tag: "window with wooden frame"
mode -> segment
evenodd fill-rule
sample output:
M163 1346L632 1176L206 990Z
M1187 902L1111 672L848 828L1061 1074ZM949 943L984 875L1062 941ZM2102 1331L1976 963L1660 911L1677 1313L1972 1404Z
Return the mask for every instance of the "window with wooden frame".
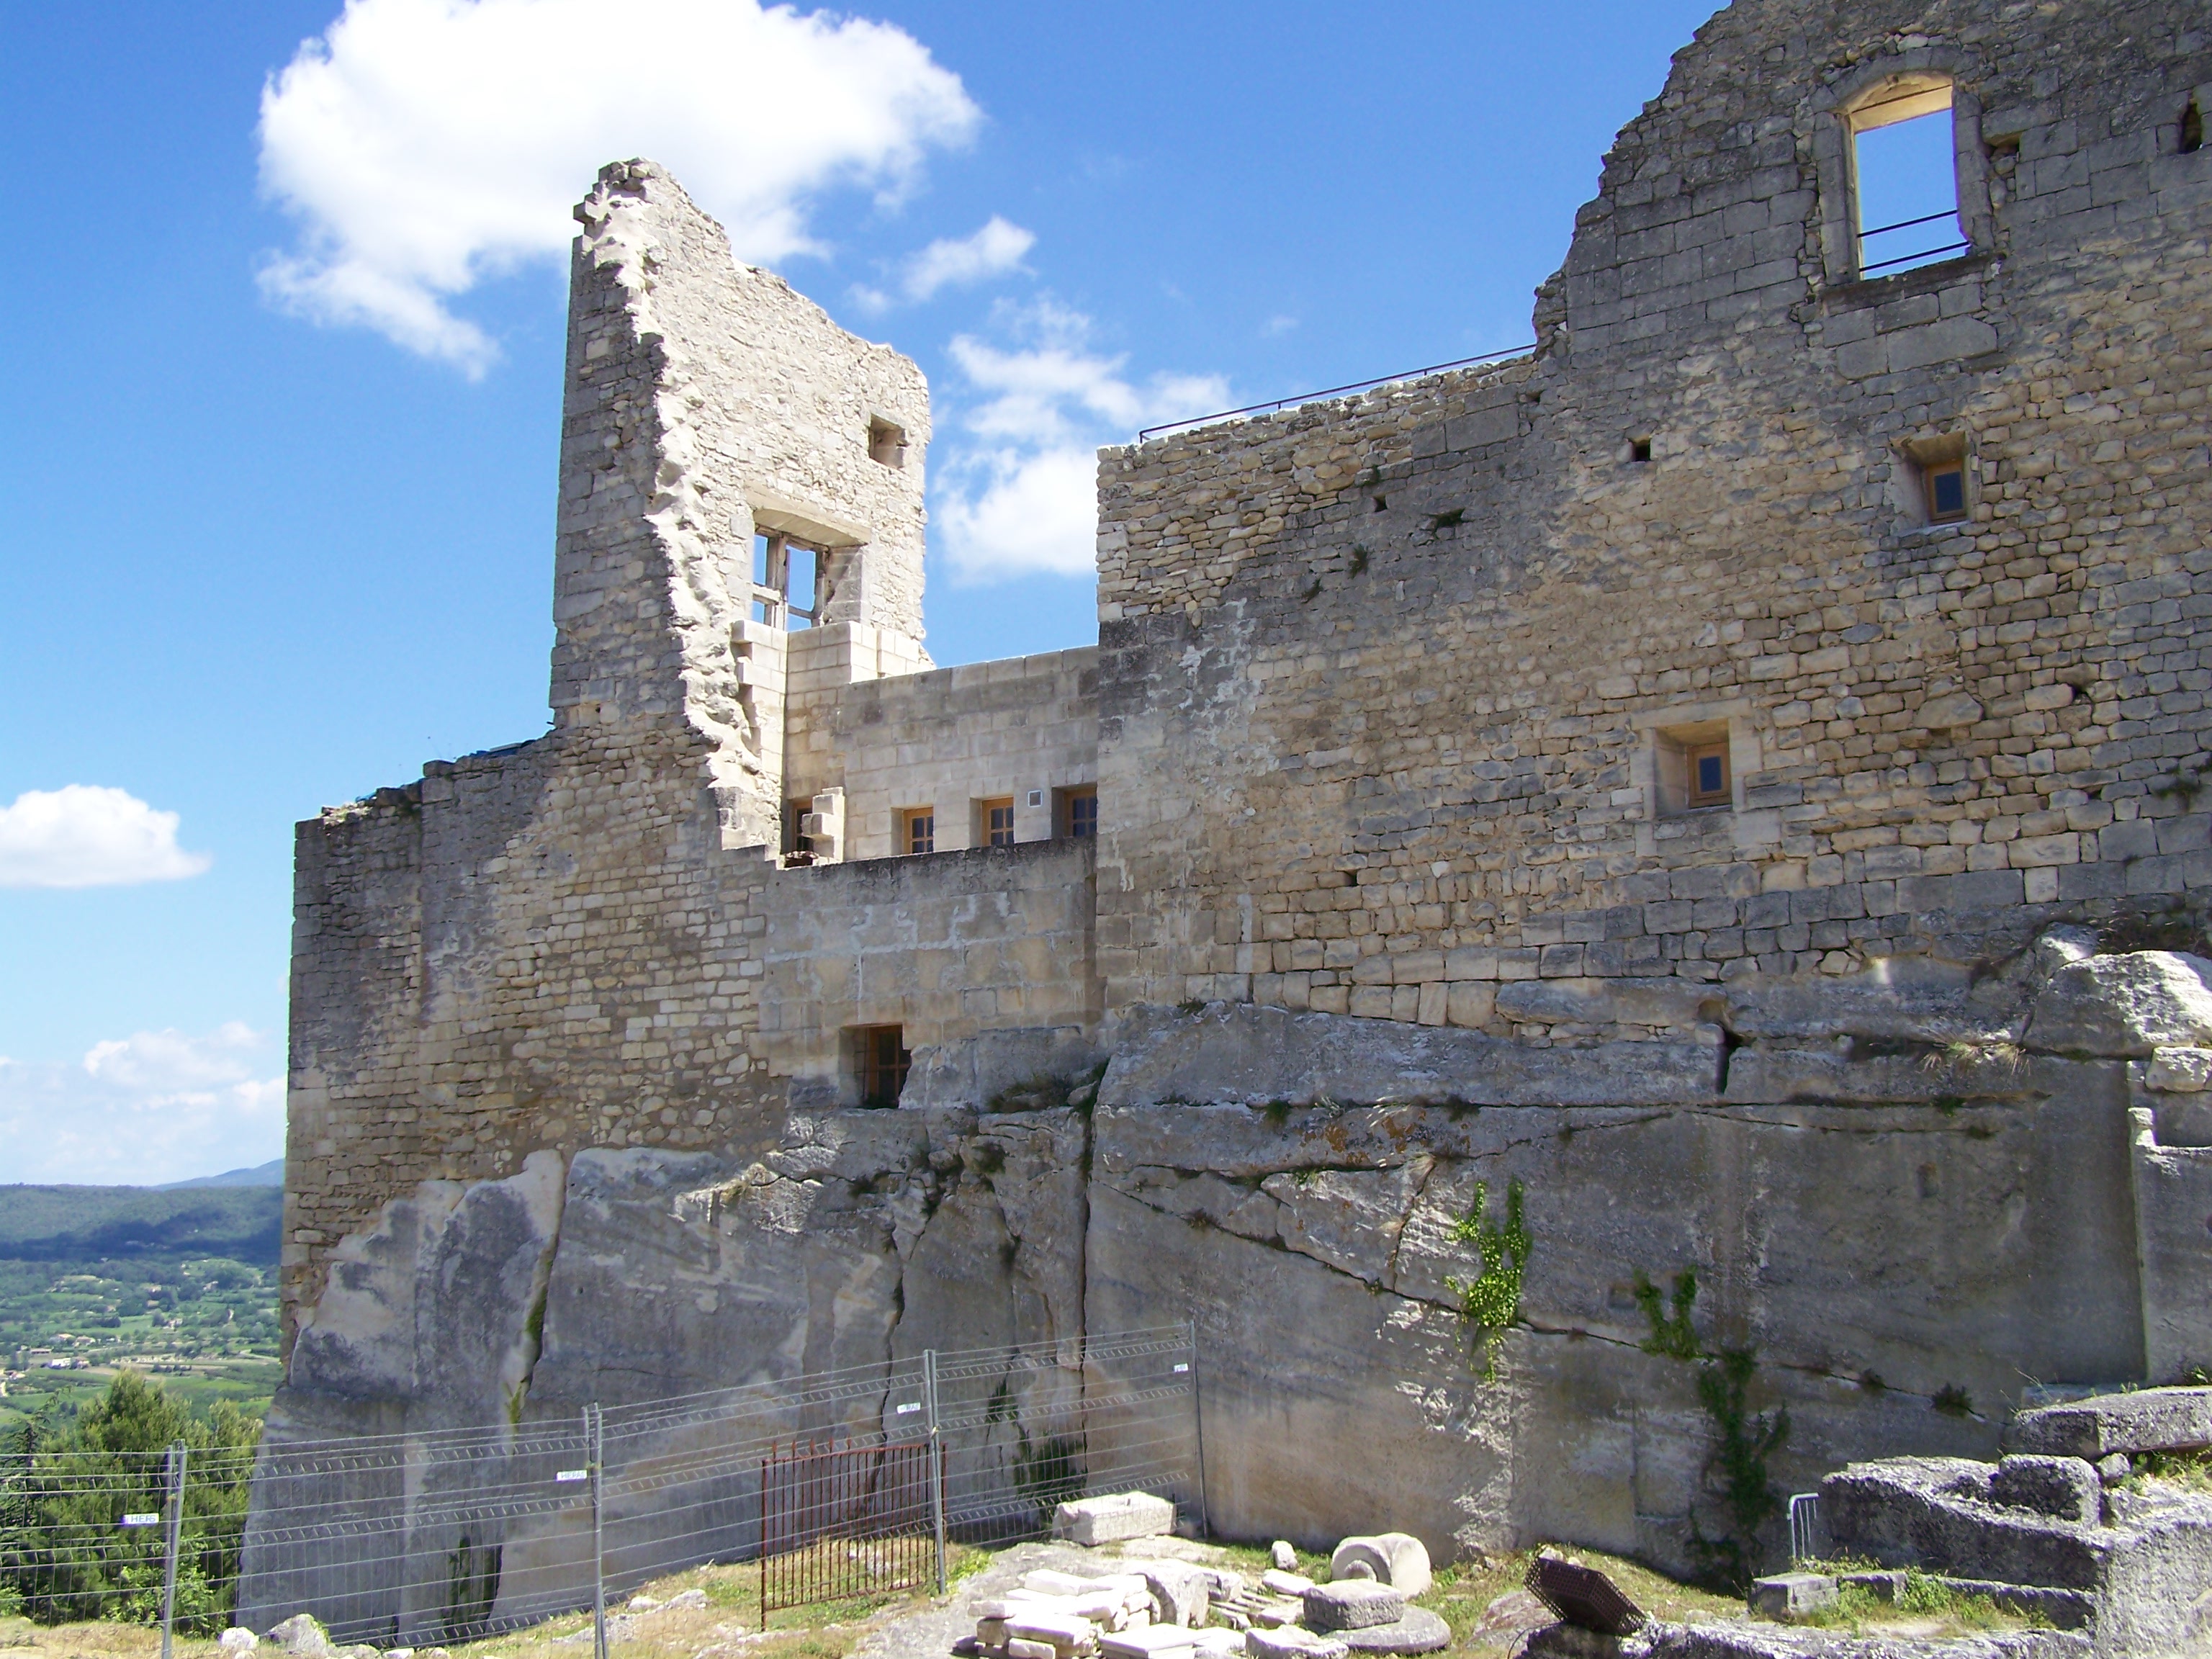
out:
M1055 791L1057 834L1065 838L1092 838L1096 836L1097 822L1097 800L1096 785L1084 785Z
M899 817L900 851L908 855L931 854L934 851L934 819L933 806L902 809Z
M1904 459L1906 488L1901 492L1908 515L1916 508L1921 522L1933 526L1966 521L1972 507L1967 441L1964 432L1916 436L1899 442Z
M975 811L978 844L992 848L1012 847L1015 843L1013 799L1010 796L978 800Z
M872 1109L896 1109L911 1067L911 1056L903 1042L902 1026L893 1024L854 1028L854 1036L861 1106Z
M1724 738L1693 744L1686 747L1686 802L1692 809L1729 804L1732 793L1728 741Z
M1651 775L1655 787L1654 815L1667 817L1735 805L1736 760L1732 728L1727 718L1712 718L1650 730Z
M752 620L787 630L815 625L818 609L817 594L824 555L823 550L779 532L759 532L754 538L753 584L750 614Z
M1962 521L1968 516L1964 457L1956 457L1926 465L1922 471L1929 523L1940 524Z

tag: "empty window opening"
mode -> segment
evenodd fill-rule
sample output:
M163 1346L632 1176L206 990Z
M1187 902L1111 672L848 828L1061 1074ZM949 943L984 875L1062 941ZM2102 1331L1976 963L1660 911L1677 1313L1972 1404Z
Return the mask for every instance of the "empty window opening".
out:
M796 864L810 864L813 858L813 839L804 832L804 820L813 810L811 799L800 799L788 801L785 807L781 851L787 861Z
M1632 464L1647 464L1652 460L1652 442L1649 437L1641 437L1630 440L1628 459Z
M1059 835L1067 838L1092 838L1097 835L1097 788L1095 785L1076 787L1055 792Z
M978 801L976 811L980 843L991 848L1011 847L1015 844L1014 824L1014 804L1011 796Z
M854 1032L861 1106L872 1109L896 1108L911 1066L911 1056L903 1042L902 1027L898 1024L857 1027Z
M823 550L776 532L762 532L754 537L753 580L750 613L752 620L785 629L813 626L817 619L817 594Z
M871 459L879 464L896 469L903 468L907 445L906 433L902 427L880 418L871 420L868 434L868 449Z
M902 850L908 855L927 854L934 852L934 820L933 807L904 809L900 815L900 836Z
M1971 247L1960 218L1951 82L1942 76L1914 74L1886 83L1845 114L1851 155L1855 242L1857 271L1863 276L1893 274L1954 257Z
M2180 118L2178 144L2179 151L2185 154L2196 153L2202 149L2203 142L2203 116L2197 98L2193 94L2185 106Z

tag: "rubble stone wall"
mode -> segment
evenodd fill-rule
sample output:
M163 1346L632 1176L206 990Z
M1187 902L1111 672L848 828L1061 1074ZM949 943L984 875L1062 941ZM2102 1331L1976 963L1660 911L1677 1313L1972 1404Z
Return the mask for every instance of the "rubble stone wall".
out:
M1498 989L1516 981L1850 974L1900 955L2002 950L2038 922L2197 902L2212 874L2194 779L2208 749L2201 620L2212 608L2212 483L2205 406L2212 296L2197 277L2212 226L2212 160L2178 150L2180 115L2212 56L2185 8L2144 3L2034 14L1973 5L1738 3L1711 21L1611 153L1560 276L1541 293L1532 357L1104 453L1101 459L1102 964L1110 1010L1209 997L1557 1038L1589 1034L1498 1010ZM1956 76L1960 123L1991 204L1970 255L1888 278L1833 281L1826 248L1840 100L1889 74L1934 66ZM1684 813L1667 799L1671 738L1725 734L1735 771L1729 805ZM1913 447L1947 441L1967 453L1971 519L1925 524Z

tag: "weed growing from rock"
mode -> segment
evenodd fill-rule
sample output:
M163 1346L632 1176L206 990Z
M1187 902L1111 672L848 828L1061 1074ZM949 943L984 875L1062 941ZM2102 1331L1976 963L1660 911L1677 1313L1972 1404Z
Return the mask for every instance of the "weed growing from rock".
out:
M1483 1356L1482 1379L1488 1384L1498 1381L1497 1355L1505 1331L1519 1321L1523 1274L1532 1243L1524 1221L1522 1183L1516 1178L1508 1183L1505 1224L1486 1223L1486 1185L1477 1184L1468 1212L1454 1224L1453 1237L1459 1243L1477 1248L1483 1271L1473 1280L1448 1276L1445 1285L1460 1299L1459 1316L1470 1331L1471 1346Z

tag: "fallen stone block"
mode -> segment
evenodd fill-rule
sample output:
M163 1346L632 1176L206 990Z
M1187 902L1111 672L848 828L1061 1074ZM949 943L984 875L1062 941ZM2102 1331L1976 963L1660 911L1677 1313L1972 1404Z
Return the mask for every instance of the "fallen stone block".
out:
M1087 1620L1070 1615L1049 1613L1024 1608L1018 1610L1006 1620L1011 1637L1075 1648L1085 1648L1097 1642L1096 1627Z
M1487 1604L1475 1630L1480 1633L1528 1630L1553 1622L1556 1615L1527 1589L1515 1589L1498 1595Z
M1101 1651L1110 1659L1180 1659L1193 1653L1192 1633L1188 1630L1170 1626L1154 1626L1105 1635L1101 1641Z
M2144 1389L2055 1405L2019 1413L2013 1420L2011 1439L2020 1452L2098 1460L2113 1453L2186 1450L2212 1447L2212 1389L2177 1387Z
M251 1631L240 1626L233 1626L222 1631L217 1644L226 1659L241 1659L242 1656L252 1653L258 1646L259 1638Z
M1137 1492L1084 1498L1059 1505L1054 1516L1053 1536L1087 1547L1129 1539L1170 1534L1174 1531L1176 1513L1174 1503L1146 1492Z
M1144 1581L1161 1620L1170 1626L1194 1628L1205 1624L1212 1601L1212 1582L1206 1571L1189 1564L1176 1562L1146 1563L1142 1569Z
M1348 1537L1340 1542L1331 1558L1331 1579L1360 1576L1356 1570L1364 1566L1375 1579L1395 1588L1409 1599L1422 1595L1433 1583L1431 1564L1425 1545L1416 1537L1401 1532Z
M1294 1571L1297 1564L1296 1550L1289 1541L1279 1539L1273 1541L1270 1547L1271 1566L1277 1570L1285 1571Z
M1387 1624L1353 1628L1336 1632L1354 1653L1414 1655L1435 1652L1450 1645L1451 1632L1448 1623L1437 1613L1419 1607L1407 1607L1400 1619Z
M1785 1622L1798 1619L1837 1603L1840 1589L1835 1577L1822 1574L1794 1571L1753 1579L1748 1598L1750 1608L1757 1615Z
M270 1628L264 1638L289 1655L299 1659L326 1659L334 1652L325 1627L309 1613L296 1613Z
M1301 1575L1280 1569L1270 1569L1261 1575L1261 1583L1263 1589L1277 1595L1294 1597L1300 1596L1313 1585L1313 1581Z
M1081 1595L1088 1586L1090 1581L1074 1575L1048 1569L1036 1569L1023 1574L1021 1587L1043 1595L1059 1597L1073 1597Z
M1049 1642L1012 1636L1006 1644L1008 1659L1056 1659L1060 1650L1057 1644Z
M1393 1586L1375 1580L1355 1578L1310 1587L1301 1595L1304 1626L1318 1632L1332 1632L1393 1623L1403 1617L1407 1598Z
M1323 1636L1291 1624L1271 1630L1253 1629L1245 1635L1245 1651L1249 1659L1347 1659L1350 1650L1343 1640Z

